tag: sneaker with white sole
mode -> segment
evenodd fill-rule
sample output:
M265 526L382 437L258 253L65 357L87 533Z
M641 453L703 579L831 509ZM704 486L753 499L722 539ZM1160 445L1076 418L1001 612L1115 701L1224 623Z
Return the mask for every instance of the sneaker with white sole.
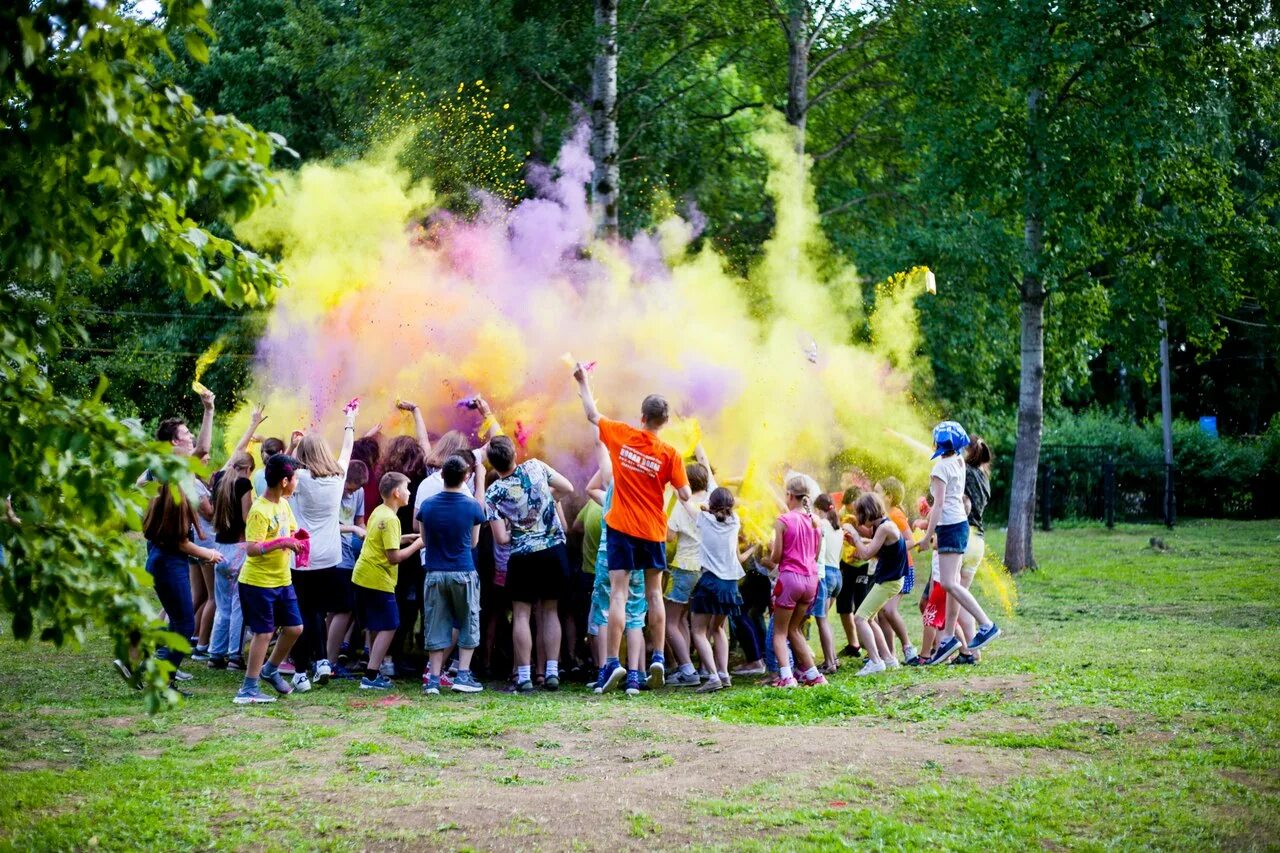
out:
M861 677L869 676L875 674L884 672L886 668L884 663L875 661L868 660L860 670L855 675Z
M320 685L326 684L333 674L333 667L327 659L323 659L316 662L313 669L313 680L315 684Z
M440 695L440 681L439 676L427 675L423 684L423 691L424 695L436 696Z
M380 673L372 680L367 677L362 677L359 684L359 688L363 690L390 690L393 686L392 682L384 675Z
M483 686L474 675L471 671L463 671L459 670L456 674L452 681L451 690L455 692L468 693L477 693L483 691Z
M241 688L233 699L233 703L238 705L275 703L276 698L266 694L258 687L249 688L241 686Z
M891 656L891 657L882 660L886 669L893 669L900 668L901 664L896 657Z
M190 673L180 669L177 669L174 674L172 680L179 682L187 682L193 680L193 675Z
M998 626L993 623L983 628L979 628L975 634L972 641L969 645L970 652L976 651L1001 635L1001 632Z
M381 676L387 679L392 679L395 675L395 666L393 661L386 660L379 666L379 672Z
M666 677L665 682L666 686L681 687L698 687L701 683L701 679L697 673L683 673L678 671Z
M193 652L189 656L191 660L199 662L206 662L210 660L211 656L207 648L196 647Z
M665 660L660 654L655 653L648 668L648 682L651 687L658 687L665 685Z
M940 641L935 654L923 665L930 666L937 665L946 662L949 658L960 650L960 643L958 639L953 636L944 641Z
M288 681L283 673L278 670L269 675L263 672L260 677L260 681L269 685L282 695L287 695L293 692L294 688Z
M296 672L290 681L293 687L297 692L302 693L308 692L312 686L311 680L305 672Z

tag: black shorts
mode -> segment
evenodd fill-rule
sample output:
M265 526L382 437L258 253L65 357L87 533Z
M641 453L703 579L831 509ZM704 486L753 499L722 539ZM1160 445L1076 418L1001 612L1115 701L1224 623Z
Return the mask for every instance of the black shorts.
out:
M293 572L293 580L298 596L303 605L322 613L348 613L354 611L354 593L351 579L353 571L349 569L328 568Z
M853 614L860 605L870 589L871 583L869 572L869 562L856 566L841 562L840 567L842 578L842 585L836 600L836 610L838 614Z
M549 548L529 553L510 555L504 589L512 602L531 603L542 600L559 600L564 596L568 567L567 550L563 543Z

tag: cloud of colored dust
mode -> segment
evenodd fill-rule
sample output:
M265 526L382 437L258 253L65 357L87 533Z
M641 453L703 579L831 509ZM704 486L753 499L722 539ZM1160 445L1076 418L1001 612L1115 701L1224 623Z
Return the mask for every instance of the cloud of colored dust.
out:
M510 433L518 420L529 433L527 453L544 459L582 485L591 473L593 430L584 417L564 355L598 363L590 377L603 414L635 423L645 394L663 393L679 417L665 435L684 452L699 434L720 480L741 481L739 500L748 531L766 536L787 467L808 471L828 489L840 488L839 453L873 478L892 474L923 488L928 460L912 442L928 441L928 429L911 396L913 366L902 347L918 340L910 300L924 290L923 276L904 277L884 306L893 313L868 317L874 333L871 344L852 342L864 312L856 271L831 254L822 236L806 165L795 156L785 125L774 117L754 137L771 166L767 185L777 224L746 282L728 270L725 260L709 248L693 249L694 227L676 216L628 240L598 241L585 189L592 171L585 125L566 141L554 166L532 166L526 178L535 196L512 206L482 197L478 214L465 220L433 208L431 190L397 169L394 144L360 163L307 165L288 179L281 199L243 225L241 237L279 250L291 285L279 294L258 351L254 394L267 402L269 433L283 434L298 425L340 435L341 407L352 396L362 398L360 430L381 419L389 432L407 432L412 425L394 406L398 398L419 403L434 434L456 427L475 431L480 418L455 402L482 392ZM765 296L751 308L746 293Z

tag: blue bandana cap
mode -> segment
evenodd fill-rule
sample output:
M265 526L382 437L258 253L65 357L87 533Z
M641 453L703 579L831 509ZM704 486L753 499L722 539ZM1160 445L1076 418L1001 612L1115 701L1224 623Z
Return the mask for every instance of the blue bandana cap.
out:
M936 458L946 453L957 453L969 444L970 440L964 428L958 423L954 421L944 421L935 426L933 433L933 440L936 449L930 458Z

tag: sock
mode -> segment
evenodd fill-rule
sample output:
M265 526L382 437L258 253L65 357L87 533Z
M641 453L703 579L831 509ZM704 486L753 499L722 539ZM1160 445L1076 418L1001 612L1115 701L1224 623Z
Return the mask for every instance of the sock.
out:
M665 660L663 653L660 651L654 651L652 655L651 661L655 663L664 664Z
M554 677L558 677L559 673L558 661L554 660L547 660L545 674L547 678Z
M789 666L779 666L779 676L780 680L786 680L792 678L792 668Z
M208 652L208 648L209 648L207 644L203 645L196 644L195 649L198 652Z
M524 665L522 666L517 666L517 683L521 683L531 681L531 665Z
M628 681L635 680L639 682L644 680L644 674L639 670L628 670Z
M994 627L994 622L990 622L979 626L979 630L983 631L987 631Z
M939 638L938 643L939 648L951 641L955 640L955 634L944 634Z
M730 677L728 672L722 671L717 673L717 677L722 681L728 682Z
M695 674L695 670L691 663L683 664L679 667L679 673L685 675L690 675Z
M241 690L250 691L256 690L259 686L259 677L250 677L246 675L244 678Z
M618 657L614 656L615 657L608 657L605 665L607 669L612 669L616 666L619 667L621 666L620 661Z
M379 675L379 671L377 668L369 667L365 671L365 678L371 681L375 680Z
M461 678L464 676L469 676L471 672L470 669L459 669L457 672L458 677Z
M269 678L277 673L278 669L277 665L269 661L268 661L262 666L261 673L262 677L266 677Z
M813 680L817 678L820 673L816 667L810 667L804 674L804 678L807 680Z

